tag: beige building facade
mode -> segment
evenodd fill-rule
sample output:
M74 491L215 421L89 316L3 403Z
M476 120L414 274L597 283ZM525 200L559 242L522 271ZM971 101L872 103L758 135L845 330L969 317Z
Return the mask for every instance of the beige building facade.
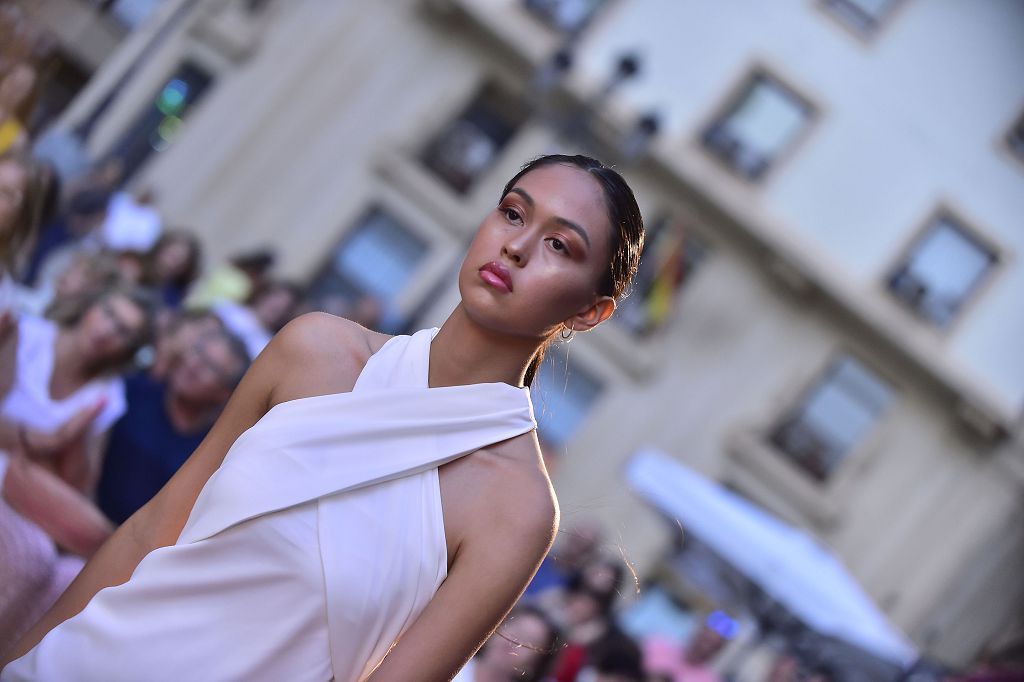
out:
M1024 396L1024 321L1023 142L1024 86L1012 71L1023 61L1024 10L1016 3L873 2L691 3L650 0L563 2L488 0L289 1L163 0L150 21L126 36L65 114L61 125L72 128L122 84L88 142L91 155L134 154L132 187L153 187L169 222L196 230L212 263L252 246L272 245L286 275L320 290L379 298L388 329L440 323L457 299L453 276L467 242L504 184L526 158L580 144L618 161L636 190L651 231L642 279L620 318L555 354L564 361L534 393L565 524L582 515L597 515L642 576L665 550L672 528L625 487L622 467L638 446L656 446L803 529L834 549L888 615L930 654L951 664L966 665L1024 612L1024 448L1020 417ZM600 91L624 49L641 55L641 73L602 99ZM646 145L631 147L637 118L653 107L661 113L661 131ZM571 46L574 64L557 82L545 81L552 55L564 44ZM68 2L47 2L57 22ZM584 130L570 143L558 131Z

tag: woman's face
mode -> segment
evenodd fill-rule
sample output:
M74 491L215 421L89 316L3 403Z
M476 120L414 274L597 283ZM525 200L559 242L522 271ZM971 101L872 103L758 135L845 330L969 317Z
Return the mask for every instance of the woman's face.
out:
M459 285L464 307L471 318L483 326L508 335L543 339L572 317L589 309L599 298L598 286L609 267L611 232L603 192L597 181L584 171L571 166L555 164L535 169L525 174L482 223L471 245L460 270Z
M100 299L85 312L78 326L82 352L95 362L101 362L118 358L134 345L142 332L145 324L145 313L128 297L118 294L113 294Z
M21 209L28 178L27 172L20 164L13 160L0 161L0 233L6 233L13 228L13 224Z

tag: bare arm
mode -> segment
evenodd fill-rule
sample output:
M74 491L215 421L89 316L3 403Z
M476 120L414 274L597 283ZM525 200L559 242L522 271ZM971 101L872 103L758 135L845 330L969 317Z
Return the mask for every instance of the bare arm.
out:
M326 374L318 363L320 347L329 346L332 353L343 353L356 342L351 339L340 338L337 324L304 316L281 331L250 368L210 432L193 454L158 494L124 523L93 557L49 612L22 639L9 654L9 661L22 656L39 642L51 629L80 612L100 589L126 582L144 556L155 549L175 543L203 486L221 464L228 450L238 436L262 417L273 404L305 394L315 395L318 389L328 393L332 386L322 387L305 379L312 374L323 381ZM329 352L325 359L337 367L341 364ZM351 361L354 367L361 367L360 363Z
M43 529L59 546L84 557L91 557L113 532L113 526L102 514L90 500L51 472L27 459L16 451L12 455L3 484L3 497L11 507Z
M558 511L551 494L520 497L499 493L477 521L472 532L459 549L449 575L415 622L402 636L371 676L368 682L438 682L450 680L491 634L516 602L551 546L558 521Z

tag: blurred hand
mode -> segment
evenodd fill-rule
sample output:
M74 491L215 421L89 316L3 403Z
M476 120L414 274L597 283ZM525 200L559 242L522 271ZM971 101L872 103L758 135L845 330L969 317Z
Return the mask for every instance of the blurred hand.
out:
M21 447L30 459L38 461L52 461L66 455L69 450L77 449L84 445L90 427L106 405L106 399L101 398L91 405L81 409L56 430L49 433L28 428L24 429L21 441Z
M113 531L113 526L86 497L46 469L28 460L22 452L16 449L12 452L2 487L2 496L11 508L41 528L61 547L87 558L97 550Z

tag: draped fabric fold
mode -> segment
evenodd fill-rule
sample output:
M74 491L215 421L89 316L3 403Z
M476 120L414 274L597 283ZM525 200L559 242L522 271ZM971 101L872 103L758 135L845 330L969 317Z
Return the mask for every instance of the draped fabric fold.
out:
M176 545L157 550L143 558L128 584L102 589L82 612L51 631L35 649L3 670L1 680L268 679L357 681L368 675L429 601L446 576L447 559L437 466L536 427L528 390L497 383L428 389L429 344L437 330L424 330L412 336L394 337L368 361L351 393L304 398L277 405L238 438L200 494Z

